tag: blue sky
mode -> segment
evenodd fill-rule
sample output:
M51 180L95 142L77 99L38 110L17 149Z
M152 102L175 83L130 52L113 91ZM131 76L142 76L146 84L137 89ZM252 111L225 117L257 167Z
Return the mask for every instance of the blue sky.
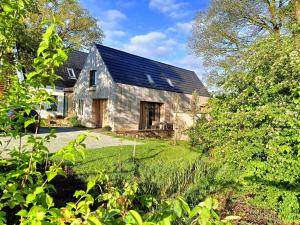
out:
M83 7L87 9L94 17L98 19L100 26L106 35L103 44L138 55L196 71L201 79L203 70L200 59L192 55L187 47L187 42L189 38L192 22L198 10L205 9L208 5L209 0L80 0Z

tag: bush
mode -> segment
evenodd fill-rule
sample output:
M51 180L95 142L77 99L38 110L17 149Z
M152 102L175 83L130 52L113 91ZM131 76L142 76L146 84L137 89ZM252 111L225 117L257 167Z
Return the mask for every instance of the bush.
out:
M112 130L112 128L108 125L104 126L102 129L101 127L101 131L106 132L111 132Z
M200 151L206 153L210 158L208 170L217 170L214 177L215 181L231 185L246 195L253 196L252 203L265 208L269 208L277 212L284 219L288 221L300 221L299 187L300 183L300 163L299 159L300 149L299 131L300 127L300 103L299 99L300 89L300 60L300 38L298 33L293 36L275 36L266 38L257 42L245 52L244 57L241 58L238 72L228 74L223 84L224 93L211 100L209 106L211 110L210 114L213 119L209 121L200 121L190 132L192 144L197 146Z
M80 120L79 120L77 115L75 114L73 115L69 118L69 120L70 122L73 127L80 127L78 128L83 127L85 127L81 124Z

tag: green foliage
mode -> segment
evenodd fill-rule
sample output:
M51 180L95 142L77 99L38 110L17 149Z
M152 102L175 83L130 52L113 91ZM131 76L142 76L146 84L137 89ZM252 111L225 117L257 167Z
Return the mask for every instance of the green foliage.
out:
M67 176L61 165L67 163L75 164L76 156L84 158L85 140L87 136L82 134L54 154L53 158L59 158L59 161L49 161L49 152L46 144L56 137L54 131L43 137L37 136L37 132L33 135L28 135L27 141L23 144L23 134L18 127L13 127L15 122L8 114L9 110L22 107L22 112L14 116L17 120L23 122L26 126L32 123L32 119L24 117L24 112L28 113L33 109L40 109L44 103L51 100L51 96L43 89L48 85L54 86L54 82L57 78L55 71L64 61L67 57L62 40L57 34L57 24L46 24L47 28L37 51L37 55L32 66L33 70L27 74L26 80L19 82L16 77L16 70L22 68L19 62L9 65L9 61L2 60L1 65L1 76L7 75L3 71L10 71L13 84L9 88L7 93L0 103L0 129L10 139L19 138L19 145L9 149L2 142L0 152L0 224L42 225L69 224L91 224L95 225L102 224L162 224L170 224L180 220L187 224L229 224L230 218L220 219L215 212L215 201L210 198L193 209L190 209L186 202L181 199L159 203L150 197L137 195L137 184L126 185L121 189L112 187L104 174L89 178L85 190L79 190L74 193L75 202L71 201L61 207L56 207L56 199L52 196L56 189L50 182L59 176ZM16 42L13 24L26 17L27 10L30 6L29 1L18 0L1 2L1 20L5 22L0 28L1 32L0 46L5 48L6 54L11 54ZM92 193L97 191L101 192L96 196ZM145 210L138 208L142 203ZM141 204L134 205L138 200Z
M201 165L198 161L199 153L192 151L186 142L179 142L175 147L172 142L163 140L151 139L144 140L139 139L136 141L142 143L136 145L136 152L134 160L132 157L133 146L120 146L106 147L99 149L90 149L85 151L86 158L82 159L77 159L76 163L72 168L78 176L84 179L103 171L108 174L115 184L122 184L124 180L129 181L137 181L142 193L152 194L163 198L175 195L181 195L185 193L185 189L198 181L202 172Z
M276 1L276 0L269 1L261 0L211 0L208 9L203 10L198 13L193 24L192 34L189 45L195 54L201 56L208 71L208 83L215 86L226 75L226 71L235 68L237 62L245 50L256 41L270 34L282 35L283 34L292 33L295 28L295 17L297 10L296 6L297 0Z
M215 173L215 179L227 183L234 183L234 187L239 188L254 196L253 203L275 210L286 220L300 220L299 189L300 171L299 154L300 141L299 137L300 121L299 115L300 109L299 99L300 69L300 50L299 34L294 35L280 37L276 35L261 40L245 51L238 66L244 69L237 72L228 72L223 84L224 94L211 100L209 107L213 110L209 113L212 119L208 121L202 120L192 129L191 133L198 133L192 136L192 144L198 144L201 151L209 155L211 159L210 168L219 168Z
M81 122L79 120L77 115L76 114L72 115L69 119L69 120L73 127L82 127Z

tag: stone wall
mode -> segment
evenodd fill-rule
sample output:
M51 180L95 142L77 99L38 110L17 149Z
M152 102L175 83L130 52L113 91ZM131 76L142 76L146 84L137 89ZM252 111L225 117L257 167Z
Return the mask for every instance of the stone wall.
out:
M77 114L83 125L90 128L95 127L93 120L93 111L92 107L93 103L93 99L108 99L107 108L107 119L103 125L104 126L108 125L112 127L114 126L114 103L113 105L114 97L114 88L115 84L110 75L98 51L94 46L91 50L88 56L84 67L81 72L76 84L74 88L74 92L75 110ZM89 78L91 70L96 70L96 87L89 87ZM83 113L82 116L79 112L79 100L83 100Z
M162 103L161 114L160 122L174 123L174 110L175 106L174 104L176 96L179 96L179 112L186 112L189 107L190 102L192 95L188 94L184 94L153 89L123 84L116 84L115 102L115 107L114 130L139 130L140 112L140 102L144 101ZM202 105L206 103L209 97L204 97L200 96L200 102Z

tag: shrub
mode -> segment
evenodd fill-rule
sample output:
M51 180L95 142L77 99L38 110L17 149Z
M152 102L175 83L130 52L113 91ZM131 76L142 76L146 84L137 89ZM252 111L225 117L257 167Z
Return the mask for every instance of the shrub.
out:
M112 130L111 126L107 125L102 128L101 129L102 131L107 132L113 131Z
M215 179L220 182L231 183L233 187L240 189L244 193L254 197L251 202L263 207L272 209L280 214L283 219L290 221L300 221L299 187L300 173L299 149L300 145L299 133L300 127L300 106L299 102L300 64L300 39L298 33L293 36L275 36L266 38L257 42L245 52L240 61L238 72L228 74L223 83L224 92L211 100L209 106L211 110L210 114L213 119L209 121L200 121L190 132L193 145L197 145L202 152L207 152L211 161L209 168L213 169L218 168L215 174Z
M78 118L79 117L75 114L73 115L69 118L69 120L70 122L73 127L83 127L83 126Z

